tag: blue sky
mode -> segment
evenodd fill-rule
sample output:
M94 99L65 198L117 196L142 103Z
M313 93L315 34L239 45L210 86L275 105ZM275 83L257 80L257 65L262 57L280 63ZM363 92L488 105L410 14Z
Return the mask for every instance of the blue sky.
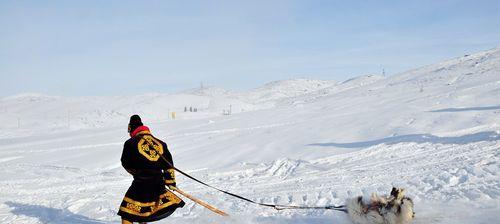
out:
M38 92L55 95L130 95L151 92L172 92L199 86L200 82L233 90L253 88L270 81L293 78L325 79L342 81L358 75L380 73L384 67L388 75L451 58L500 46L500 1L332 1L89 1L0 1L0 97L25 92Z

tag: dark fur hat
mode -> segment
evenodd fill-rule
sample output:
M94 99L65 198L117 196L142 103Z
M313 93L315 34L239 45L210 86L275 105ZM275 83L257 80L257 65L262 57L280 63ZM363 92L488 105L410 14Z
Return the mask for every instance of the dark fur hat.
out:
M128 129L129 133L133 132L135 129L141 126L143 126L143 124L139 115L132 115L130 118L129 124L128 127L129 127Z

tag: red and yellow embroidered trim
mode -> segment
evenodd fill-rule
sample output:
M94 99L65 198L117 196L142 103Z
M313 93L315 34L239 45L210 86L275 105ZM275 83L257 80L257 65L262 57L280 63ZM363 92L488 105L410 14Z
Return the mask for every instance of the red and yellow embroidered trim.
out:
M127 207L120 207L120 210L128 213L131 214L138 216L146 217L151 215L157 212L157 211L167 207L175 203L171 202L168 202L168 203L163 204L160 206L156 207L156 209L152 208L150 209L152 210L151 212L147 212L141 213L134 209L129 209L129 204L127 204Z
M127 197L123 199L126 203L126 207L122 206L121 205L120 210L131 214L144 217L149 216L164 208L168 207L171 205L180 203L181 199L169 191L168 191L160 196L158 202L139 202L134 200ZM140 210L147 210L143 212Z

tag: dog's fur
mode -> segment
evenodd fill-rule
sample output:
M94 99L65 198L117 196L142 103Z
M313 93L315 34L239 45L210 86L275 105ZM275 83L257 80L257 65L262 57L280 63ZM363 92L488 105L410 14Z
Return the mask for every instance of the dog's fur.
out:
M393 188L390 195L380 196L374 193L373 193L368 204L363 201L363 197L361 196L347 200L347 207L348 213L352 220L356 224L410 224L414 216L413 205L413 201L408 197L404 196L404 189L400 188Z

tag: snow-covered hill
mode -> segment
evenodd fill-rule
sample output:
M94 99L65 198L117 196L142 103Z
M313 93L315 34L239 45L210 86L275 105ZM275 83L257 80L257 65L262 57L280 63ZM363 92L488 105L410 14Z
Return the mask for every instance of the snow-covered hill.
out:
M288 80L278 81L272 82L267 84L262 87L246 92L239 94L239 98L241 98L256 104L265 105L268 107L273 107L282 100L284 100L300 96L307 95L326 88L333 86L337 84L337 82L333 81L311 80L307 79L296 79L294 80Z
M153 94L129 97L56 97L30 94L7 97L0 100L1 121L0 160L0 222L5 223L118 223L120 218L114 215L131 179L121 167L119 160L123 143L127 139L126 126L131 113L140 113L156 136L166 140L178 167L211 184L262 202L304 205L341 205L347 197L374 192L384 193L394 185L406 188L416 205L416 223L498 223L500 207L500 48L491 50L450 60L388 77L364 76L340 83L310 80L292 80L275 82L247 92L232 92L212 87L175 94ZM345 214L322 210L278 211L260 207L214 192L179 175L178 186L228 212L232 218L221 218L190 202L165 222L186 223L349 223ZM183 112L185 105L200 108L198 113ZM167 117L169 110L179 112L176 120ZM229 109L232 105L233 115L223 116L221 110ZM22 121L18 129L17 117Z
M0 99L0 110L2 114L0 121L3 125L0 130L6 129L17 132L24 132L24 135L30 135L40 131L77 130L84 128L91 128L115 126L121 126L128 118L130 114L141 114L150 122L159 122L173 119L171 113L176 112L176 119L187 119L209 117L232 113L231 114L273 107L281 100L306 94L332 85L332 81L304 80L299 79L274 82L267 84L263 87L244 92L232 92L216 87L209 87L193 89L176 94L170 94L152 93L134 96L98 97L71 97L51 96L34 93L21 94ZM6 135L0 133L0 137ZM191 112L195 109L196 113Z

